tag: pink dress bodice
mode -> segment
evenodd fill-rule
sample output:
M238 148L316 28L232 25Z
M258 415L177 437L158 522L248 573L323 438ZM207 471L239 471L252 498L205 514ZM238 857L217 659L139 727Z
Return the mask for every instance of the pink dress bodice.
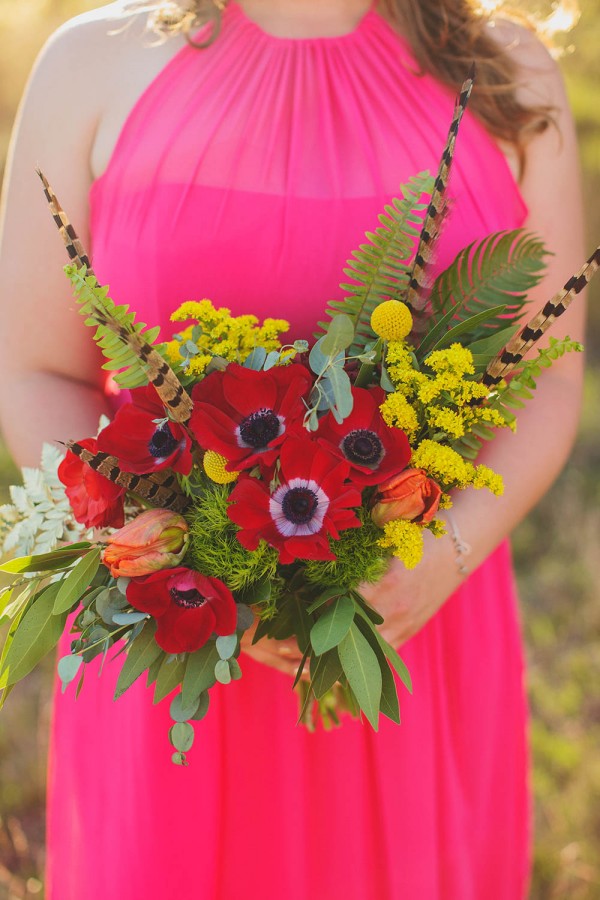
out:
M523 900L528 870L528 799L521 647L508 549L503 545L402 651L414 679L414 696L402 695L403 724L398 728L385 720L378 735L368 726L347 719L338 731L309 733L296 727L296 702L288 677L242 657L243 680L214 692L208 717L198 726L188 769L170 763L168 701L155 707L142 682L114 704L111 693L120 663L107 663L101 680L88 676L81 697L56 696L50 776L48 900L239 900ZM220 37L208 50L181 49L141 96L129 116L105 174L94 184L89 201L94 267L117 302L127 303L149 324L161 323L164 338L170 334L169 313L184 300L207 297L237 313L288 317L295 337L309 337L327 301L339 296L345 262L401 184L423 169L436 170L452 114L454 95L429 77L419 77L408 46L373 8L348 36L292 41L266 34L234 3L228 4ZM467 113L459 139L451 186L453 212L440 244L438 265L447 264L462 246L493 231L521 226L527 212L502 154L476 118Z

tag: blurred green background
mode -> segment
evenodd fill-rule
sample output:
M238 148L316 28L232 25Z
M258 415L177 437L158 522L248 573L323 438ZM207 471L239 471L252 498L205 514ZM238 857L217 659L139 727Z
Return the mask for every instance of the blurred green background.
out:
M585 409L578 440L571 461L551 492L516 533L514 543L529 661L529 690L532 713L531 741L534 761L533 784L535 795L535 866L531 900L600 900L600 539L600 281L592 288ZM50 705L52 660L42 670L32 675L7 705L0 724L0 900L43 897L44 776ZM561 61L579 128L591 248L600 238L600 96L600 0L583 0L582 21L562 42L567 50ZM0 0L0 166L4 159L16 105L35 54L47 36L69 16L101 4L84 0ZM18 477L0 441L0 503L6 501L6 487ZM526 4L540 12L548 12L550 4L541 2Z

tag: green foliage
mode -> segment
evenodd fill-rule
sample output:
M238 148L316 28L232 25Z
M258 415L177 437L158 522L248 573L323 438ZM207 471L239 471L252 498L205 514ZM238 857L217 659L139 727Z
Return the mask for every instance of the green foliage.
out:
M304 565L304 571L308 582L316 587L342 586L346 588L357 587L361 582L374 583L381 578L387 568L387 554L377 543L383 532L372 521L368 512L361 508L357 512L362 525L361 529L348 529L342 532L339 540L330 539L330 548L336 556L336 560L309 560Z
M190 540L187 560L190 565L209 577L219 578L233 591L246 591L263 580L278 582L277 575L278 552L263 541L252 553L241 546L236 536L238 528L227 516L230 487L213 484L207 489L187 517L190 524ZM271 604L271 597L266 597L266 603Z
M148 329L144 323L135 323L135 313L130 313L128 305L116 305L108 295L108 287L100 286L95 277L86 275L85 267L81 269L71 266L66 266L65 271L73 286L81 314L86 316L86 324L97 328L93 338L97 342L108 362L103 365L104 369L118 372L114 380L123 388L133 388L146 384L148 379L142 361L125 340L106 325L99 324L98 315L106 315L117 321L124 333L135 333L152 346L161 332L158 326ZM154 348L160 353L162 347L158 345Z
M67 616L66 611L58 615L54 613L54 604L60 588L60 582L54 582L36 595L13 634L0 672L2 686L14 685L23 678L56 646L63 632Z
M356 624L352 624L348 632L337 648L344 674L362 710L374 729L377 731L382 690L382 676L379 661L369 642L358 628Z
M433 322L437 324L447 311L453 310L453 324L461 323L473 316L499 306L504 306L502 313L482 322L473 322L473 326L461 336L462 343L470 343L488 335L493 331L505 328L507 316L514 322L520 318L529 291L539 283L545 271L545 259L549 254L541 240L522 229L493 234L462 249L453 262L436 280L431 291L430 300L433 310Z
M402 199L394 199L379 217L380 225L375 232L365 234L369 243L363 244L352 255L343 273L353 282L340 284L346 295L342 301L330 301L326 313L333 318L339 313L345 313L352 321L355 333L354 341L350 349L351 355L358 355L366 344L374 340L375 336L370 327L370 316L379 303L391 297L401 300L407 289L410 269L409 261L420 233L422 223L420 215L425 206L421 201L422 194L432 193L433 180L427 171L412 178L401 187ZM321 323L322 329L327 330L327 325Z
M501 384L486 406L501 413L508 423L516 422L515 411L523 407L526 401L532 399L539 378L543 370L549 368L553 362L568 352L582 352L583 348L581 344L568 338L558 339L550 337L548 347L538 350L537 356L523 361L517 374L512 378ZM480 421L464 435L451 444L455 450L468 459L476 459L484 441L492 440L496 433L491 426Z
M350 597L342 596L333 600L326 610L319 617L311 629L310 636L311 645L315 654L319 655L323 654L337 646L346 635L350 628L354 619L355 609L354 603Z
M130 645L115 688L114 699L116 700L160 657L165 655L155 640L156 625L154 621L150 620L144 626L142 631Z

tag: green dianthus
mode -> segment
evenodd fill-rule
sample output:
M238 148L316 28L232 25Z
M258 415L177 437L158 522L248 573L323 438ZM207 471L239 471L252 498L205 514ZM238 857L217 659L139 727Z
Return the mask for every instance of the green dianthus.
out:
M199 500L187 517L190 525L190 540L186 564L207 576L221 579L232 591L245 591L264 579L278 583L277 572L278 552L263 540L255 551L247 551L237 540L238 527L228 518L227 513L230 486L212 484Z
M388 554L383 551L378 542L383 532L373 523L367 510L362 508L356 511L363 527L343 530L339 540L329 540L331 550L336 556L336 560L308 560L304 566L304 573L308 582L319 588L324 588L338 585L343 588L356 588L361 582L374 583L380 580L387 568Z

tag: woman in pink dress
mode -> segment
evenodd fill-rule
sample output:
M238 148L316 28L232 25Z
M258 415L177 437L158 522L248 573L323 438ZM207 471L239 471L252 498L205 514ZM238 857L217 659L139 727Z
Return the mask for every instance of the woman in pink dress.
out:
M490 232L524 225L543 235L554 255L536 306L584 260L573 128L557 69L531 33L504 22L492 31L464 0L400 0L371 5L368 0L249 0L215 4L221 33L207 50L189 46L180 32L161 43L146 40L146 11L135 11L127 28L115 30L115 4L72 21L51 40L33 72L13 145L6 195L1 277L3 334L1 415L6 436L18 462L36 465L42 440L92 435L106 403L90 338L70 305L60 246L33 171L41 164L92 251L96 270L115 298L170 333L169 312L185 299L207 297L240 313L287 316L296 336L309 335L326 301L337 294L343 264L399 185L419 170L436 168L450 120L455 90L472 58L479 59L479 92L461 130L450 191L454 207L440 247L439 264L448 263L462 246ZM581 382L580 360L574 354L545 374L534 404L520 416L518 433L497 438L486 457L506 478L502 501L469 491L457 498L454 518L472 549L467 579L459 569L450 537L427 545L425 562L411 573L396 565L367 597L385 616L384 635L402 650L414 678L414 696L402 696L403 722L399 728L384 720L380 733L350 719L332 733L296 728L290 648L267 640L245 651L241 681L214 695L186 770L172 766L167 742L168 704L151 705L151 696L140 682L116 704L111 701L119 663L106 666L102 681L89 677L77 703L69 693L56 699L50 767L48 889L49 900L154 900L169 898L281 900L523 900L527 890L530 837L522 651L506 536L552 482L568 454L576 428ZM581 336L582 306L572 308L553 332ZM546 129L533 127L548 106L554 123Z

